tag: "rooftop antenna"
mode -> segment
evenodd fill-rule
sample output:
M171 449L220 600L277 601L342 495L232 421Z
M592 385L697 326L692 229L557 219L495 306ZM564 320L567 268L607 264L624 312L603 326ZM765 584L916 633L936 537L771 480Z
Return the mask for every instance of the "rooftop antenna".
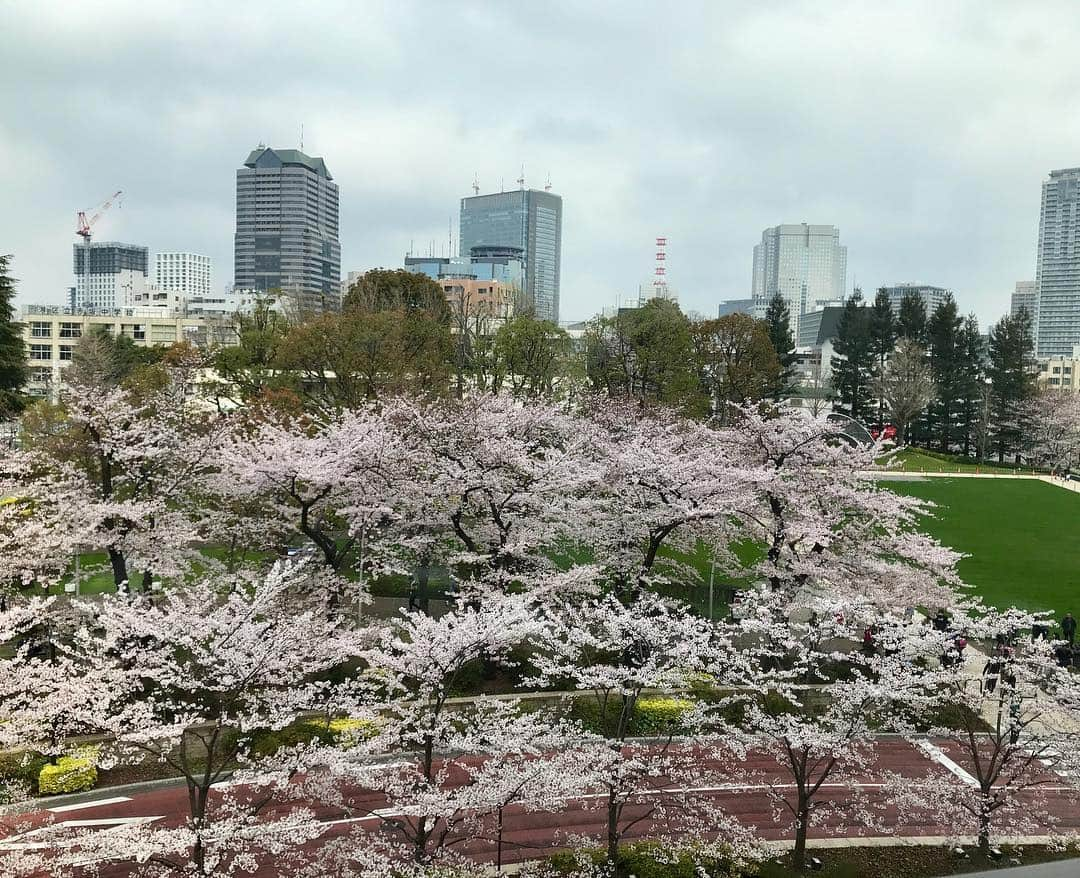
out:
M304 149L304 126L301 122L299 132L299 148L302 153Z
M544 188L545 192L550 192L552 188L551 177L549 171L547 178Z
M519 185L519 189L525 189L525 167L522 163L521 170L521 175L516 181Z
M452 255L453 248L452 229L452 217L448 219L448 247L447 256L449 259Z
M474 180L472 184L472 188L474 192L474 195L479 195L480 188L478 180L478 173L474 173Z
M505 192L504 182L504 178L500 178L500 192Z

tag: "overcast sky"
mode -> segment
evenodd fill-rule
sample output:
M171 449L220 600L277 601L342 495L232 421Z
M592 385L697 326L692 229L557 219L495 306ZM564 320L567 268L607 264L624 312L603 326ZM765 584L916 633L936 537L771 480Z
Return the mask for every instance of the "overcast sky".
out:
M523 162L528 184L539 189L549 176L564 205L561 317L579 319L632 294L652 273L655 235L669 238L668 275L685 308L711 314L720 300L749 295L753 246L766 226L787 222L836 224L849 251L848 280L867 288L907 280L950 286L984 325L1005 312L1014 281L1034 278L1040 185L1050 168L1080 166L1080 10L1074 0L1059 2L810 2L613 3L289 2L81 2L0 0L0 252L12 252L22 302L60 302L70 279L76 212L123 188L123 205L101 219L94 237L211 255L216 287L231 283L235 170L257 143L296 148L302 122L307 153L323 156L341 191L342 271L399 266L406 249L445 248L451 219L456 243L458 202L478 174L482 192L514 187Z

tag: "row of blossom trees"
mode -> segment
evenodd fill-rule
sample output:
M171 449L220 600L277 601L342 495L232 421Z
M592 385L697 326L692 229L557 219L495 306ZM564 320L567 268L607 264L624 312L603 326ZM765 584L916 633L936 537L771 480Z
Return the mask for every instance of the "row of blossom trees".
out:
M143 874L245 875L271 860L287 874L419 874L516 849L528 812L574 813L557 844L600 843L612 868L627 842L644 834L708 857L741 861L761 854L732 806L731 786L769 796L794 833L799 865L814 821L838 812L863 827L882 827L898 813L975 834L985 849L1009 810L1040 821L1056 806L1031 791L1057 783L1047 769L1060 756L1077 689L1043 644L1008 654L1009 678L987 693L944 656L956 635L918 624L913 608L950 607L957 632L1007 637L1033 617L992 613L962 592L952 553L915 529L926 504L882 489L866 473L881 450L842 443L826 421L778 409L741 408L723 429L593 399L566 406L491 396L430 403L402 397L321 420L244 410L230 416L197 413L187 392L189 369L181 362L154 385L108 393L76 385L54 430L32 436L0 466L0 579L18 593L63 580L73 551L105 550L118 590L95 601L12 601L0 635L15 653L0 669L0 737L5 745L60 755L85 732L106 733L105 760L150 759L166 764L189 791L185 820L58 838L52 851L0 852L6 874L33 873L45 855L52 874L82 874L116 860ZM388 573L420 575L434 563L454 570L459 594L441 617L412 608L388 623L359 624L353 610ZM882 728L926 744L946 738L967 770L891 779L879 759ZM721 575L745 585L725 621L701 617L663 595L672 586L700 585L703 546ZM571 693L570 707L553 698L543 710L518 695L459 703L453 696L479 665L486 679L517 661L530 687ZM651 692L686 693L665 722L640 739L635 720ZM267 566L266 557L302 539L313 551L304 563ZM47 652L22 635L46 631Z

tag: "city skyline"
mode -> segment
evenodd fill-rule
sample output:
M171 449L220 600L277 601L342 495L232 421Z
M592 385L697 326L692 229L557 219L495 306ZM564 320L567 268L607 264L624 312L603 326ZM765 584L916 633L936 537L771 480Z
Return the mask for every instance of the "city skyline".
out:
M441 22L444 39L515 45L495 78L481 66L438 67L404 48L424 45L422 5L372 9L325 3L303 16L272 4L256 7L160 7L110 2L93 9L17 5L5 10L3 66L10 112L0 126L0 145L11 169L0 181L0 198L21 208L0 220L0 250L13 253L20 301L60 301L69 285L75 211L91 207L119 188L126 197L100 221L95 238L210 255L217 287L231 281L235 164L258 140L284 147L303 149L325 158L341 188L342 269L396 266L410 242L442 241L477 173L483 191L513 190L523 161L527 187L540 188L549 178L566 205L560 316L580 319L631 295L651 272L655 236L670 239L669 276L686 310L714 314L719 301L750 296L749 251L765 226L799 221L836 225L849 249L848 283L868 288L908 280L948 287L985 326L1007 312L1015 282L1035 277L1039 186L1051 169L1080 165L1080 121L1061 110L1080 80L1080 62L1069 49L1080 34L1075 15L1032 15L1007 4L911 4L893 11L848 4L796 4L781 10L724 4L690 4L666 26L664 40L679 50L643 63L656 32L644 5L621 8L615 35L606 11L556 5L543 22L510 8L462 3ZM265 38L271 32L281 39L275 62L306 73L265 88ZM481 114L458 98L481 93L494 111ZM222 54L209 34L229 32L231 51ZM91 72L81 58L87 44L97 47Z

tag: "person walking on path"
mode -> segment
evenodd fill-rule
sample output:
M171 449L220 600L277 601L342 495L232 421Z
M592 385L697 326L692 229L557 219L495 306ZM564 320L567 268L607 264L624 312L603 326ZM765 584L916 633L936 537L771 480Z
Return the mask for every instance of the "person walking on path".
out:
M1077 621L1070 612L1067 612L1062 620L1061 625L1064 637L1068 642L1071 648L1074 644L1077 626Z

